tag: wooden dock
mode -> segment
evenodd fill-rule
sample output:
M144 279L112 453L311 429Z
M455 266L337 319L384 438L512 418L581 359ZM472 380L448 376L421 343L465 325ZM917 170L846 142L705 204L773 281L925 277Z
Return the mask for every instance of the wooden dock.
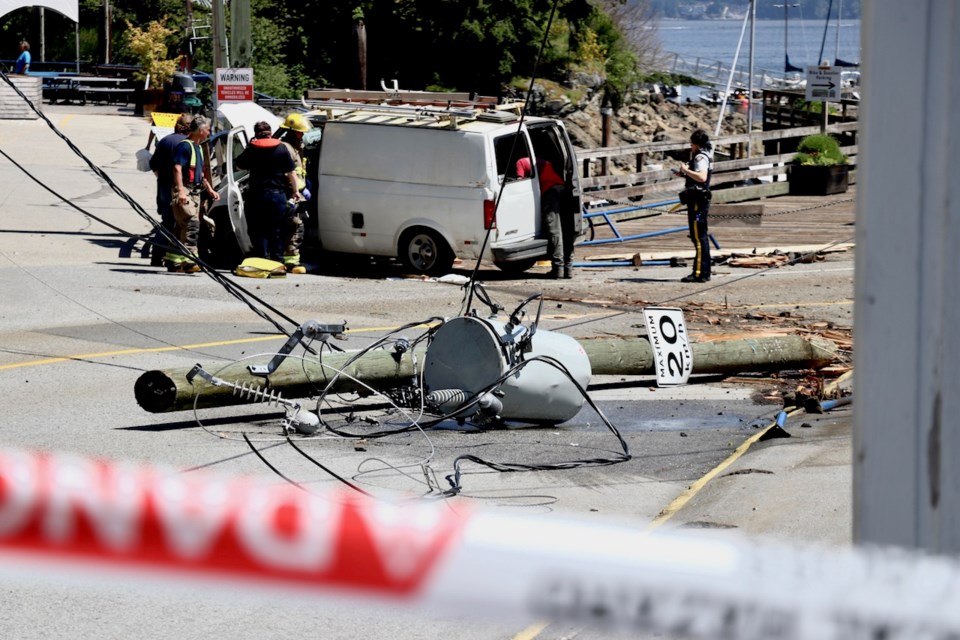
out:
M799 251L803 247L821 247L833 243L853 243L855 234L856 186L852 185L846 193L827 196L798 196L784 195L753 201L749 205L763 205L758 225L754 215L723 220L721 216L711 216L710 231L720 246L720 252L750 253L757 249L778 249L785 252ZM644 260L686 256L694 250L685 230L679 232L621 243L583 246L577 248L577 261L596 260L624 260L638 254ZM621 236L637 235L687 226L685 208L676 213L631 220L622 218L614 223ZM595 238L600 239L616 237L608 225L597 224L594 229ZM649 215L649 212L638 211L638 215Z

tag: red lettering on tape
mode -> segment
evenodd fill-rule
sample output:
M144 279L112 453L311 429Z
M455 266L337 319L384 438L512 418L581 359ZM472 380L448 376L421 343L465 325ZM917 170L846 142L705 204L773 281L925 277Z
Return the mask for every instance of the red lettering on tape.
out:
M345 587L397 595L413 594L423 586L463 528L465 516L427 504L388 505L354 495L316 495L261 479L178 473L174 470L97 461L68 455L43 455L0 449L0 549L150 568L179 569L191 573L268 580L304 586Z

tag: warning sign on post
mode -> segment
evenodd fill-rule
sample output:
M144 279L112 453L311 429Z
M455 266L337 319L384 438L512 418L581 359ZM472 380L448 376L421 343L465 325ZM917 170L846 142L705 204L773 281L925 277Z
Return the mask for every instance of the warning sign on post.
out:
M216 73L216 93L218 103L252 101L254 97L253 90L253 68L217 68Z

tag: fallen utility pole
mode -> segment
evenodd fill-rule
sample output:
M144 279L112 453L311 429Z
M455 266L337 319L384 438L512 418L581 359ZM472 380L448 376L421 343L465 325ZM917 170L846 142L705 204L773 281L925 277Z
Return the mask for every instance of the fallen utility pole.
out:
M285 398L309 397L322 391L341 368L345 371L331 390L339 392L362 391L364 387L353 379L376 389L394 388L411 383L414 373L414 356L418 364L423 362L426 351L424 347L401 353L376 349L347 365L356 353L336 353L324 356L322 366L318 361L303 359L289 360L267 377L250 375L243 363L233 363L215 372L218 377L244 387L249 392L238 394L230 387L210 385L197 378L188 381L189 368L148 371L138 378L134 389L137 402L145 410L156 414L192 409L246 404L263 391L283 394ZM836 348L829 340L796 336L767 336L748 339L692 343L693 374L726 374L816 368L828 365L833 361ZM647 338L599 338L580 341L589 359L593 375L649 375L655 373L653 352Z

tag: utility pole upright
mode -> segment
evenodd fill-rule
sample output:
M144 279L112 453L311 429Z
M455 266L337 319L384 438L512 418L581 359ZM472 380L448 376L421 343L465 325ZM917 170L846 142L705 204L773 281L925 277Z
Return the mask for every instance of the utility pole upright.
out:
M214 44L213 49L214 68L226 68L228 61L228 53L226 33L226 28L224 16L224 4L223 0L213 0L212 5L213 39Z
M245 68L252 66L252 58L253 48L251 26L251 19L250 0L231 0L231 26L230 33L232 42L230 66L234 68Z

